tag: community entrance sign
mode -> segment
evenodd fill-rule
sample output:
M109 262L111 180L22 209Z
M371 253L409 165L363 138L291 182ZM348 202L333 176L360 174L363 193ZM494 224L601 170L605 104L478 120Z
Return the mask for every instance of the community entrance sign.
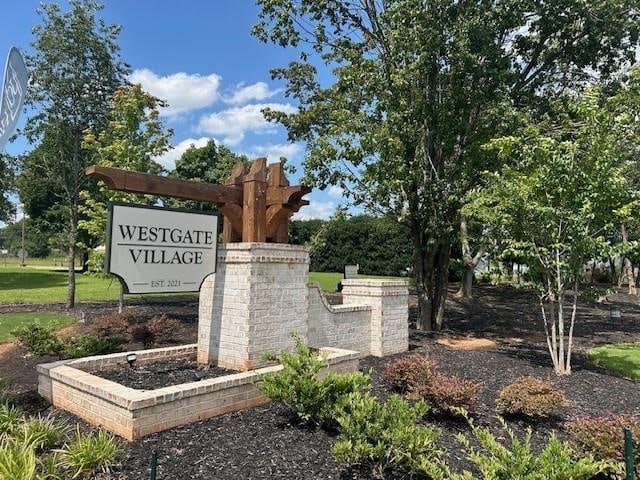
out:
M205 277L215 272L218 218L214 215L200 212L181 211L156 207L145 207L112 203L109 207L109 221L106 260L107 271L119 277L122 281L125 293L150 293L198 291Z

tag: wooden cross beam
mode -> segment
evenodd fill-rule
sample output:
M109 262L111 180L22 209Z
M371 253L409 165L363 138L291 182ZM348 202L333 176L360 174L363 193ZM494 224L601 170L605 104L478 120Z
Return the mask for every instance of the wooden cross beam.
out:
M290 186L280 162L267 166L265 158L254 160L249 169L241 162L235 165L225 185L221 185L171 178L107 167L91 166L86 169L86 174L103 180L109 189L132 193L164 196L215 204L224 216L223 237L225 243L241 241L246 242L263 242L288 243L288 225L291 215L309 202L301 198L312 190L305 186Z

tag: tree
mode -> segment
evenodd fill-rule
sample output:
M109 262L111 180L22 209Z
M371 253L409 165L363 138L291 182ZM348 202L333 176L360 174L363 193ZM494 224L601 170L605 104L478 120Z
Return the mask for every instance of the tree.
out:
M170 149L169 140L173 133L171 129L166 130L159 118L159 108L165 106L165 103L149 94L139 84L119 87L114 93L109 112L107 125L99 132L85 130L82 145L90 157L90 162L102 166L117 168L145 173L158 174L162 172L162 166L153 159ZM81 192L85 202L80 210L84 217L79 223L80 228L87 231L95 241L104 243L105 237L108 201L156 203L157 199L152 196L142 196L114 191L101 184L97 192Z
M541 312L549 350L555 371L559 375L570 375L573 340L573 331L576 318L579 285L585 263L609 248L604 234L618 223L613 213L626 205L627 180L625 173L629 145L627 132L635 119L618 115L609 108L608 102L599 88L593 87L579 100L558 103L548 121L534 122L517 135L494 140L486 147L497 151L510 163L496 173L488 175L486 188L472 195L467 212L489 225L506 252L523 257L530 269L529 276L539 293Z
M245 155L238 155L222 144L216 145L215 140L209 140L203 147L197 147L192 144L181 156L176 162L175 170L170 174L178 178L206 182L216 184L224 184L229 176L234 165L239 162L243 162L248 165L249 161ZM214 204L200 204L196 202L171 200L171 204L185 208L200 209L208 211L216 211Z
M11 157L5 154L0 154L0 221L8 223L15 213L15 209L8 196L15 188L15 160Z
M513 109L544 109L548 98L579 86L595 71L603 80L635 57L639 14L636 0L614 0L543 2L532 0L506 0L498 2L399 0L260 0L260 20L253 30L258 39L296 48L301 60L271 71L274 78L287 80L286 94L298 100L300 107L293 115L266 110L268 119L281 122L287 129L290 140L307 142L307 155L304 162L307 182L322 187L333 184L351 184L354 200L376 212L391 214L406 224L412 233L414 271L419 309L418 328L441 328L447 289L451 237L465 193L476 186L486 160L479 148L491 138L511 131ZM333 74L329 86L320 82L317 68L310 61L327 66Z
M99 130L106 124L109 105L114 92L124 81L128 68L120 59L118 46L116 42L121 27L107 24L96 16L103 6L92 0L69 0L70 11L61 12L60 7L54 4L42 5L38 11L43 23L34 27L33 55L28 57L28 65L31 70L31 84L28 100L37 112L28 120L26 130L27 137L32 144L39 143L42 148L42 155L37 156L41 173L57 182L64 198L68 227L68 249L69 255L67 308L73 308L75 304L75 272L74 265L77 249L80 194L87 182L84 171L90 157L82 146L83 134L88 129Z

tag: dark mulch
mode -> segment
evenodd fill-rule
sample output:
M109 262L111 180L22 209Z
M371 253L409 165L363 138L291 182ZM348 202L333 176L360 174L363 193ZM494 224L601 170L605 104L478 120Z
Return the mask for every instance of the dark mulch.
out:
M156 434L128 445L128 454L122 470L111 476L113 480L137 480L148 475L149 460L153 449L158 450L160 459L159 479L189 478L194 479L359 479L372 478L369 471L338 466L331 457L330 450L336 435L315 429L308 429L295 424L286 410L279 405L268 405ZM495 347L472 350L458 350L438 344L426 335L412 331L412 353L426 353L436 360L441 372L460 376L482 382L483 388L475 415L476 423L489 426L499 437L505 438L495 414L495 398L500 389L520 375L552 376L546 352L533 345L500 344ZM521 437L528 427L533 427L533 447L539 449L553 430L563 437L562 424L568 417L580 415L601 415L608 412L640 414L640 391L638 383L611 376L591 366L583 355L577 355L572 376L555 380L574 405L557 416L541 422L532 422L521 419L508 419L509 426ZM448 464L459 470L470 467L455 437L458 432L470 433L464 422L430 415L424 422L442 430L441 444L447 451ZM383 375L384 366L390 359L369 357L361 361L361 369L372 373L374 394L384 399L391 393Z
M120 470L101 480L137 480L148 478L151 452L158 449L160 462L157 480L192 479L371 479L370 472L337 465L331 457L330 450L335 440L334 434L305 428L295 424L285 409L276 405L267 405L164 432L127 444L127 456ZM448 330L437 335L411 331L411 353L422 352L432 355L442 372L482 382L483 388L475 415L477 423L488 426L500 437L505 438L495 414L495 399L498 391L520 375L532 375L554 378L543 337L536 299L531 292L502 287L482 286L475 289L476 298L472 300L449 300L447 319ZM532 422L522 419L508 419L509 425L521 436L532 426L534 448L539 449L553 430L563 437L562 426L566 419L580 415L599 416L609 412L640 414L640 383L614 377L590 364L585 353L590 346L617 341L640 341L640 310L638 298L617 294L609 299L622 307L625 324L613 324L608 321L609 305L581 302L578 314L573 375L555 380L574 404L569 409L543 422ZM454 436L459 432L469 433L468 427L462 422L430 415L424 422L442 429L441 444L447 451L447 461L455 469L470 468ZM370 358L361 360L361 369L372 371L374 393L382 399L389 395L389 388L383 377L384 366L391 358ZM440 338L461 336L490 338L496 342L495 346L471 350L456 349L436 343ZM55 412L61 416L77 422L74 416ZM197 314L193 305L184 309L193 308L190 319ZM168 305L165 311L170 311L175 305Z
M193 359L172 359L148 364L138 364L131 368L127 365L92 373L101 377L121 384L127 387L144 390L149 390L186 383L238 373L235 371L215 366L200 367Z

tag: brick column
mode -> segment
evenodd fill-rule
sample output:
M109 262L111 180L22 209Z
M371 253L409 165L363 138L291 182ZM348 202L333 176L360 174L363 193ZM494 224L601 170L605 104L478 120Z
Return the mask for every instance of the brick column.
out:
M372 306L371 319L371 327L370 354L376 356L384 356L408 350L408 290L406 281L366 279L350 279L342 281L343 304L348 305L368 305Z
M295 245L263 243L233 243L220 246L218 253L217 273L205 279L200 291L198 338L198 362L216 364L222 367L243 370L253 369L264 365L263 354L269 352L278 353L283 350L292 349L294 343L290 335L294 331L306 342L308 323L307 317L309 253L307 248Z

